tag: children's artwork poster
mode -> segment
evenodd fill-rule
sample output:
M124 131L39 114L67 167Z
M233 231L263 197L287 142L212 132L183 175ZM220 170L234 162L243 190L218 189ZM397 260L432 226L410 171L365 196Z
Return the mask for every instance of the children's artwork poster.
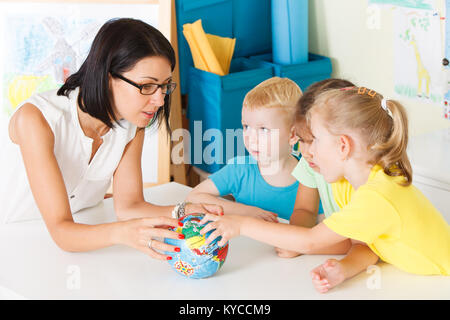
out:
M380 5L385 5L402 7L409 8L417 9L432 10L434 9L434 1L436 0L369 0L369 5L373 4Z
M35 93L58 88L62 85L67 77L78 70L86 57L93 39L103 23L112 18L125 17L130 17L142 20L156 27L158 26L158 4L136 4L42 3L29 3L1 2L0 7L0 98L1 105L0 117L9 117L18 105Z
M445 57L449 62L450 60L450 21L449 23L450 17L449 19L445 18ZM446 0L445 7L445 16L450 15L450 0ZM450 64L447 64L445 67L446 69L450 69Z
M440 15L432 10L423 10L415 9L397 8L394 11L394 90L396 94L400 96L431 103L442 103L443 99L443 85L441 32Z
M450 120L450 63L449 65L450 59L450 23L447 17L450 13L450 0L446 0L445 7L446 16L445 21L445 57L446 61L444 69L444 73L445 77L444 82L445 87L444 90L443 113L444 118Z

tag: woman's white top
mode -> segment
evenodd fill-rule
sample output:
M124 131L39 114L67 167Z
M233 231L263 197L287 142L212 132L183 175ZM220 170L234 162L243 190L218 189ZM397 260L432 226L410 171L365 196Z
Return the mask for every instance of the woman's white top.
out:
M117 125L103 136L103 142L90 163L93 139L85 136L80 125L77 110L77 103L78 89L71 91L69 97L56 95L56 90L49 91L33 96L21 104L30 103L37 107L42 113L54 134L54 153L63 177L72 213L88 207L94 206L103 200L105 194L111 182L112 177L122 157L126 145L136 136L136 126L124 120L119 121L121 126ZM41 215L34 200L29 184L19 146L11 142L8 133L8 125L1 126L0 147L2 151L0 157L0 224L37 219L41 219Z

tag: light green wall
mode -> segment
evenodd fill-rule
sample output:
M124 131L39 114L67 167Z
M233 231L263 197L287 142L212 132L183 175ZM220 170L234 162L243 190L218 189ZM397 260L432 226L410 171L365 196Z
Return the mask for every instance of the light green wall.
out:
M372 29L367 26L368 19L374 15L368 9L368 0L309 0L309 51L318 54L330 57L333 65L333 72L332 77L344 78L354 82L359 85L371 88L381 93L386 97L396 97L394 93L394 82L393 65L394 61L393 42L393 10L389 7L382 7L380 17L379 29ZM408 99L398 99L407 108L410 124L410 132L412 136L444 128L450 128L450 121L443 118L442 106L435 104L428 104Z

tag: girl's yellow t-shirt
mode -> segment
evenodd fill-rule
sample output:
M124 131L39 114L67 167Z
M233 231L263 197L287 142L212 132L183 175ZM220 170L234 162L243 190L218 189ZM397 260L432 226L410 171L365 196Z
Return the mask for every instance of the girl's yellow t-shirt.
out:
M384 261L393 265L407 272L424 275L450 275L450 227L440 213L420 191L412 185L406 187L399 184L404 177L392 177L385 174L381 166L376 165L372 169L366 184L360 187L350 195L347 180L331 184L336 203L343 209L323 221L327 227L339 234L346 237L364 242Z

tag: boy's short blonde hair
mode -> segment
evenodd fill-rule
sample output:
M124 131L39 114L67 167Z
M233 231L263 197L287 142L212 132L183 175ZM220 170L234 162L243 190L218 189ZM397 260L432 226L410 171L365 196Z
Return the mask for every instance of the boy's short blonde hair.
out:
M251 109L268 108L279 108L280 110L285 112L289 120L293 122L295 119L296 105L299 99L302 95L302 91L298 85L293 81L287 78L274 77L260 83L246 94L243 103L243 107Z

